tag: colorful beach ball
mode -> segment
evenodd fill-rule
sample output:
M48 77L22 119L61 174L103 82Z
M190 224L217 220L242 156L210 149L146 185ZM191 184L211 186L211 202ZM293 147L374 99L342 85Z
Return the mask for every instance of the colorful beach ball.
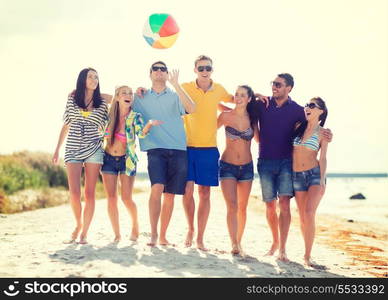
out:
M179 28L176 22L172 16L168 14L152 14L148 19L145 24L143 32L143 35L148 44L154 48L163 49L171 47L175 42L179 34Z

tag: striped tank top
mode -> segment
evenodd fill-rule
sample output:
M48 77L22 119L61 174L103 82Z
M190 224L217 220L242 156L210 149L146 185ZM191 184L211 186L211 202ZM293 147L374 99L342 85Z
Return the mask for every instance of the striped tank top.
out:
M69 130L66 143L64 161L66 162L70 160L83 160L94 154L98 149L102 147L102 144L104 132L103 131L106 125L108 117L108 110L106 102L103 99L100 107L93 109L88 116L83 116L81 112L82 109L75 103L74 99L71 95L68 99L63 119L65 124L69 125Z

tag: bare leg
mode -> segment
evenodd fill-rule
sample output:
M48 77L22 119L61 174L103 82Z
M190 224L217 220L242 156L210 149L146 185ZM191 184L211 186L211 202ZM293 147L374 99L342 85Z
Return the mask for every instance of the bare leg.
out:
M240 253L239 248L237 236L238 219L237 214L238 209L237 194L237 184L236 180L232 179L224 179L220 181L221 183L221 187L226 204L227 208L227 224L230 238L232 246L232 251L230 252L234 255Z
M82 169L82 163L67 163L66 167L69 187L70 197L70 202L71 206L76 222L76 226L73 232L72 232L70 240L63 242L66 243L73 243L78 237L78 235L82 228L82 222L81 218L82 214L81 195L81 185L80 181Z
M204 233L207 223L208 218L210 211L210 186L206 186L198 185L199 200L198 211L197 219L198 227L197 242L196 240L197 246L197 248L203 251L208 251L208 249L204 247L203 239Z
M274 200L270 202L266 202L266 215L267 221L271 231L273 240L270 250L265 254L271 256L278 250L279 246L279 223L277 214L276 210L277 206L277 200Z
M286 196L280 196L279 199L280 212L279 217L279 225L280 241L280 245L278 259L284 262L288 262L289 261L286 254L286 243L288 235L291 220L290 205L290 198L292 197Z
M160 215L161 211L161 196L163 192L164 188L164 184L153 184L151 188L151 192L149 200L149 213L151 229L151 237L150 241L147 245L151 246L151 247L155 246L158 239L158 230L157 228Z
M185 193L183 196L183 204L187 221L188 225L188 230L185 242L185 246L187 247L191 247L194 234L194 220L195 208L195 204L193 196L194 190L194 181L188 181L186 184L186 188Z
M305 219L305 254L304 259L307 266L314 267L318 267L318 265L313 264L311 261L311 252L314 240L315 234L315 219L316 211L324 193L324 188L318 185L310 186L307 194L308 200L306 204Z
M305 229L305 214L307 198L307 192L299 191L295 191L295 198L298 209L299 217L300 221L300 225L302 236L305 243L305 233L304 235Z
M161 215L160 220L161 220L160 229L160 233L159 244L165 246L170 244L167 239L166 236L167 229L171 218L174 206L174 194L166 193L164 193L164 197L161 211Z
M134 201L133 202L132 194L135 178L134 176L128 176L124 174L120 174L121 188L121 197L124 204L131 217L132 225L132 229L130 239L132 241L136 241L139 235L139 229L137 211L137 207Z
M237 241L239 245L240 251L242 251L241 241L243 236L246 223L246 217L247 207L252 185L252 181L243 181L237 183L237 187L238 207L238 215L237 222L238 226L237 235Z
M115 235L114 242L119 242L121 238L119 224L119 214L117 204L118 199L117 192L117 175L112 174L102 173L102 176L105 190L108 200L107 206L108 210L108 214L110 219L113 231Z
M92 220L94 212L95 206L95 189L99 174L101 166L101 164L93 163L86 163L85 166L85 206L83 218L84 224L81 235L80 234L80 239L79 243L82 244L88 243L86 241L88 230Z

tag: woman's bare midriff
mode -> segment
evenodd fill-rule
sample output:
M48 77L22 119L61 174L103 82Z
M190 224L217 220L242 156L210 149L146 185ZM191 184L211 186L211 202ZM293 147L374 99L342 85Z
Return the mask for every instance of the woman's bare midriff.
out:
M318 166L319 165L319 161L317 159L317 154L318 152L307 148L303 146L294 146L293 149L293 171L298 172L306 171Z
M226 147L221 157L221 160L234 165L243 165L248 163L252 161L251 150L250 152L251 141L246 141L242 139L238 139L234 140L227 138L226 139Z

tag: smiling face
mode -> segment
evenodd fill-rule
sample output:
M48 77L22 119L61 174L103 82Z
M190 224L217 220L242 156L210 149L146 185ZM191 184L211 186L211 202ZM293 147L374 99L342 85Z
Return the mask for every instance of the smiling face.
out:
M117 100L119 104L120 107L126 110L127 109L129 109L132 105L134 99L132 89L126 86L123 86L119 88L116 93Z
M93 71L94 70L89 70L87 74L86 81L86 88L90 90L95 90L97 88L99 81L98 75L97 72Z
M291 90L291 86L287 86L286 83L285 79L280 77L276 77L272 82L272 89L273 97L277 99L280 99L287 98L289 93Z
M307 103L304 109L307 121L312 120L318 120L320 116L323 112L323 109L319 107L318 102L317 104L316 100L312 99L309 103Z
M155 64L151 66L150 77L153 83L154 82L166 82L168 77L168 71L166 66L162 64L158 63Z
M246 107L250 101L250 100L247 89L243 87L238 87L238 88L235 93L234 100L235 105L236 103L236 107L240 106L242 107Z
M200 80L208 80L210 79L213 72L212 62L209 60L201 60L196 63L196 65L194 71L197 75L197 78Z

